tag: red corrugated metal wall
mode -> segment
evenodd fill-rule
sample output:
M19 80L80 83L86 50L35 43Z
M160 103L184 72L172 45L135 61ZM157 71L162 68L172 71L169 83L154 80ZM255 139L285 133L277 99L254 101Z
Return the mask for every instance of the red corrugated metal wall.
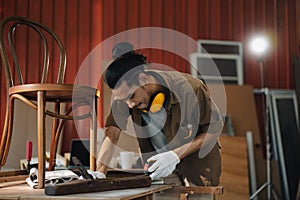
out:
M24 16L43 23L53 29L60 37L67 51L67 67L65 79L65 83L73 83L75 79L78 70L81 64L88 54L96 45L100 43L102 36L102 12L101 1L90 0L55 0L51 1L45 0L0 0L0 17L2 19L8 16L17 15ZM25 63L28 67L24 76L26 80L34 79L38 80L39 74L37 70L33 71L29 66L37 66L39 62L39 58L42 59L42 55L31 48L27 53L26 58L22 58L21 65ZM64 143L62 149L63 152L69 151L70 143L71 138L78 138L77 132L85 133L81 136L88 136L89 131L88 126L79 126L76 132L75 125L71 122L67 122L65 128L66 129L64 137ZM6 99L6 89L4 71L1 66L1 105L0 109L1 113L0 117L1 131L2 132L4 122ZM50 79L56 81L56 73L49 71ZM27 36L28 40L27 43L35 42L33 37ZM58 57L56 57L54 62L58 62ZM102 106L98 109L102 112ZM98 89L102 89L100 85Z
M45 0L0 0L0 19L12 15L22 15L44 23L52 28L61 38L66 47L68 59L67 61L66 82L71 84L74 80L78 69L81 63L87 55L97 44L115 34L132 28L153 26L173 29L189 36L196 40L201 39L228 40L241 41L244 45L244 75L245 83L257 88L261 86L258 67L255 58L250 53L247 47L248 40L254 33L267 33L272 40L272 47L264 62L264 74L265 86L272 88L294 88L292 64L291 59L293 55L299 55L299 11L299 0L55 0L51 1ZM189 63L168 52L148 49L143 52L149 56L153 62L162 63L180 71L189 72ZM1 119L0 124L2 130L5 111L5 83L3 69L1 69ZM75 130L72 125L68 124L67 133L64 137L65 144L62 151L66 151L69 146L69 139L76 136ZM36 52L29 52L25 62L33 66L37 62ZM174 38L161 38L166 43L175 43ZM153 36L145 34L140 42L145 42ZM37 75L28 71L27 77Z
M293 82L291 58L294 54L299 55L299 36L297 20L297 0L208 0L155 0L151 1L147 0L142 1L134 0L114 1L103 1L103 40L117 33L130 29L140 27L154 26L168 28L181 32L195 39L203 39L226 40L241 41L244 45L244 52L245 84L251 84L255 87L260 87L259 70L254 56L249 52L247 44L249 39L253 34L260 33L267 34L271 39L272 44L271 49L266 56L264 63L265 86L272 88L293 88ZM153 61L161 62L178 70L189 72L189 64L172 55L152 50L145 51ZM166 42L176 42L171 38L167 38Z

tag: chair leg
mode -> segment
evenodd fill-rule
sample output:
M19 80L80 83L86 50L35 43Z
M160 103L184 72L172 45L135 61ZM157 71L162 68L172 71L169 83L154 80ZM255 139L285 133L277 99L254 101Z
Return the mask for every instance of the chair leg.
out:
M6 162L9 151L12 135L13 124L14 112L14 97L10 97L8 101L5 119L5 121L2 138L1 143L1 148L0 146L1 153L0 151L1 161L0 166L4 166Z
M62 134L62 128L66 120L65 119L61 119L59 122L59 124L56 130L55 137L53 140L53 146L51 146L51 154L55 155L54 156L54 161L56 157L56 155L58 144L59 139L61 132ZM48 169L51 170L55 170L53 169ZM55 166L55 162L53 162L54 164ZM51 156L50 159L51 161Z
M98 123L97 116L97 98L94 98L91 103L90 106L91 104L90 110L91 114L90 131L90 170L95 171L96 169L96 157L97 151L96 153L97 141L97 121Z
M4 124L2 135L0 147L0 170L1 168L1 167L5 165L5 160L6 160L4 155L6 144L8 128L7 125L8 127L8 110L6 110L6 112Z
M45 109L45 92L43 91L38 91L37 98L38 109L37 110L37 120L38 140L38 188L40 189L44 188L45 184L45 151L46 153L45 146L45 116L46 118Z
M57 144L56 140L56 134L59 134L57 130L58 130L59 124L59 119L57 118L53 118L52 131L51 140L50 151L49 166L48 170L51 171L53 171L55 167L56 163L56 156L58 142ZM60 103L58 102L55 103L55 107L54 109L55 113L59 114L60 112Z
M5 165L6 161L6 155L4 155L5 150L7 141L8 129L8 123L9 115L8 117L9 113L8 106L7 107L5 117L4 125L2 135L0 147L0 170L1 168L1 167Z

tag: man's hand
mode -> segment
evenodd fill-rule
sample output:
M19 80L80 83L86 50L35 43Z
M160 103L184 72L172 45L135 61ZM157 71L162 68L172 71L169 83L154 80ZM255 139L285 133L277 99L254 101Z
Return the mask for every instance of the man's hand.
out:
M173 151L169 151L167 152L161 153L151 157L146 161L151 162L155 161L153 165L147 170L150 172L154 172L150 174L151 179L154 180L158 179L162 177L165 177L169 175L175 170L176 166L180 161L180 160L177 154Z

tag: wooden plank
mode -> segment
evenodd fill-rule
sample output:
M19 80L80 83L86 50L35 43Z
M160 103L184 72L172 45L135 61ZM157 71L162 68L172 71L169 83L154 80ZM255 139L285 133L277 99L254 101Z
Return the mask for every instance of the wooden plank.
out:
M1 171L0 173L0 177L15 176L20 175L24 175L28 174L27 170L15 170L13 171Z
M145 187L150 187L151 185L151 179L149 176L141 175L140 176L130 177L114 178L110 178L95 180L78 180L64 183L60 184L48 185L45 188L45 194L50 196L61 195L81 193L97 192L104 191L119 189L127 189Z
M208 194L219 195L223 194L224 190L224 187L222 186L211 187L205 186L189 186L191 187L183 186L174 186L171 190L175 192L183 193L194 194Z

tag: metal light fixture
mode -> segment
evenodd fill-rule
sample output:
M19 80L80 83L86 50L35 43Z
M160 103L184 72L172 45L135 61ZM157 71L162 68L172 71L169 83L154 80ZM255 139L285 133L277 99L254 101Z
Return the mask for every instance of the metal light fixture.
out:
M269 41L267 37L263 35L259 35L254 37L250 40L249 47L250 49L256 57L260 68L261 87L262 88L254 91L257 94L263 94L262 103L264 114L264 124L266 140L266 144L267 174L267 181L255 192L250 196L250 200L256 199L258 194L265 188L267 188L267 194L268 200L271 200L271 190L273 193L274 197L276 196L275 189L272 182L271 177L271 156L272 154L270 137L269 124L269 92L268 88L265 88L264 78L263 65L263 59L268 50L269 46Z
M249 46L251 51L256 55L258 63L259 63L260 70L261 86L263 88L265 86L264 83L263 62L263 57L266 53L269 47L269 41L267 37L263 35L259 35L254 37L250 40Z

